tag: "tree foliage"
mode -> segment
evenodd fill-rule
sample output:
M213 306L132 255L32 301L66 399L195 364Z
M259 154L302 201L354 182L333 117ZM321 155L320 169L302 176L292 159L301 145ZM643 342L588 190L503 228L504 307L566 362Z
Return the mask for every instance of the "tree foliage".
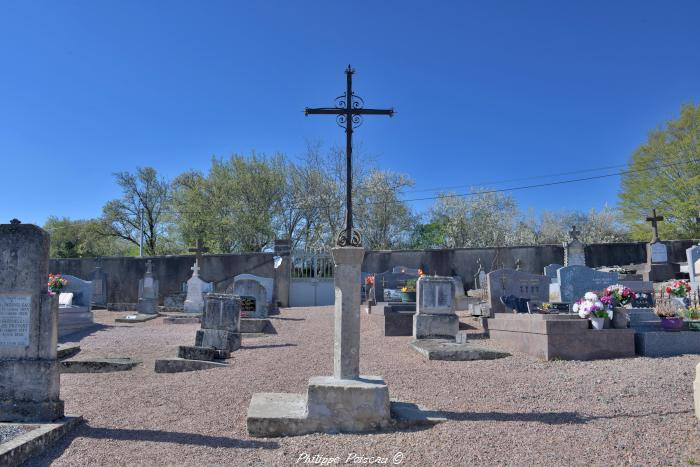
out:
M659 227L661 238L700 238L700 226L694 222L700 208L700 106L687 105L682 108L679 118L668 122L665 127L654 130L649 135L647 141L634 152L629 163L629 168L622 178L620 198L620 206L626 223L630 226L632 238L639 240L649 240L651 236L651 227L645 220L652 208L657 208L657 213L665 217L665 222L660 223Z
M73 221L67 218L60 218L52 216L46 222L43 228L51 234L51 247L50 256L56 258L72 258L106 256L124 256L133 252L133 246L127 242L107 234L104 223L100 219L80 220Z

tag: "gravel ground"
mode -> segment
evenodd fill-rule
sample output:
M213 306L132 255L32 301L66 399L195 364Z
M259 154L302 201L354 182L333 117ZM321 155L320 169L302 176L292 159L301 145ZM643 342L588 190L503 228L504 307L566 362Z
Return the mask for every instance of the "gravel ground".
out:
M407 346L410 337L382 337L381 316L362 314L362 373L386 377L392 397L443 411L449 421L430 429L366 435L315 435L278 439L255 439L247 437L245 419L250 396L256 392L304 392L310 376L332 374L332 307L286 309L273 321L279 335L244 340L244 347L235 353L230 368L178 374L154 374L154 359L175 355L177 345L192 344L197 325L163 325L161 319L134 325L114 325L114 318L121 313L98 312L95 319L107 327L82 339L82 356L124 356L142 359L145 363L131 372L102 374L66 374L61 377L61 394L69 414L81 414L87 422L30 465L193 465L288 465L310 463L316 455L343 463L353 455L403 460L403 465L621 465L679 465L700 463L700 424L693 415L692 386L698 355L659 359L642 358L588 362L541 362L520 353L500 360L469 362L427 362Z
M17 425L5 424L0 424L0 445L28 431L29 430L25 427Z

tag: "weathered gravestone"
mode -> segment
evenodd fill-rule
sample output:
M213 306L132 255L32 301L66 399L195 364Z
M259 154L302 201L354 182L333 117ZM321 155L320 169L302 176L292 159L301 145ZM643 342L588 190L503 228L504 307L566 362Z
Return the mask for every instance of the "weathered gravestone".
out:
M94 326L94 322L92 310L92 300L93 286L91 281L85 281L77 277L70 275L61 275L67 282L66 286L62 289L59 298L59 303L58 334L59 338Z
M101 266L97 265L91 277L92 289L92 304L95 306L106 307L108 302L107 275L102 269Z
M405 285L407 281L419 278L418 274L412 271L406 272L398 272L388 271L386 272L375 274L375 296L378 301L384 301L388 302L393 301L401 301L399 290Z
M47 288L49 248L49 234L35 225L23 225L14 219L11 224L0 224L0 422L49 422L64 416L64 404L59 398L60 379L57 352L58 297L49 295Z
M578 237L581 232L574 225L569 233L571 239L564 244L564 262L565 266L570 266L579 265L584 266L586 265L585 252L585 245L580 241Z
M700 245L696 245L686 250L686 254L688 263L688 271L693 291L697 291L698 287L700 287Z
M245 316L251 318L267 318L273 307L273 295L274 279L262 277L250 274L242 274L235 277L233 283L228 287L227 292L241 297L247 299L246 302L252 301L250 308L242 310Z
M139 280L139 296L137 309L140 313L147 314L156 314L157 312L159 292L159 281L154 276L152 270L152 261L149 259L146 264L146 271L143 278Z
M544 267L544 275L549 278L551 282L555 283L558 279L557 278L557 270L565 266L558 264L550 264Z
M635 293L635 297L632 299L631 304L632 308L650 308L654 306L654 291L653 282L647 281L633 281L624 280L617 282L620 284L631 289Z
M455 313L454 296L455 285L453 279L448 277L428 276L421 276L417 282L417 294L416 313L413 318L413 338L418 339L444 337L454 339L458 332L459 326L459 319Z
M550 279L545 276L527 273L522 271L516 271L512 269L498 269L487 274L488 294L488 301L491 307L492 313L502 313L512 310L507 310L504 301L510 302L513 299L517 299L520 305L517 311L522 312L527 312L527 300L531 299L543 302L549 301L549 289ZM516 309L511 306L510 309Z
M195 345L199 347L212 347L218 350L226 352L231 352L239 349L241 345L240 322L240 298L229 294L223 294L207 293L205 302L206 304L202 319L201 328L196 334Z
M566 266L557 270L558 279L560 290L560 301L570 303L574 302L584 296L586 292L593 291L599 292L609 286L618 283L618 274L615 272L603 272L584 266Z
M647 244L647 261L642 272L643 281L659 282L675 278L675 266L669 263L667 246L660 241L658 233L658 222L664 221L664 217L657 214L656 209L652 209L652 214L645 219L652 224L652 238L651 242Z

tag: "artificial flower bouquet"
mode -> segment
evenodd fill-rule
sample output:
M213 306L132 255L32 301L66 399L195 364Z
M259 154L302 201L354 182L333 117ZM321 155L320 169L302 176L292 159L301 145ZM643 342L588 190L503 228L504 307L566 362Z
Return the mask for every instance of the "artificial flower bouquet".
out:
M610 316L609 309L599 298L595 292L587 292L583 298L576 301L573 307L573 311L579 315L582 319L597 318L609 318Z
M685 280L676 280L665 288L666 293L673 297L677 297L684 298L688 295L691 289L689 282Z
M48 286L48 290L50 295L54 295L59 294L62 289L68 284L68 281L59 274L49 274Z
M608 286L604 291L603 296L599 299L602 303L610 308L617 306L623 306L629 304L635 297L635 293L629 288L619 284Z

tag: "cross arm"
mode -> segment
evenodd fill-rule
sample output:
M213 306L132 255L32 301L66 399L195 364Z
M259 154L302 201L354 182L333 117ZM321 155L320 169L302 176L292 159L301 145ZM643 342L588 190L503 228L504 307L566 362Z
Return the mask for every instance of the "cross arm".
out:
M305 115L338 115L347 113L345 109L337 108L305 108Z

